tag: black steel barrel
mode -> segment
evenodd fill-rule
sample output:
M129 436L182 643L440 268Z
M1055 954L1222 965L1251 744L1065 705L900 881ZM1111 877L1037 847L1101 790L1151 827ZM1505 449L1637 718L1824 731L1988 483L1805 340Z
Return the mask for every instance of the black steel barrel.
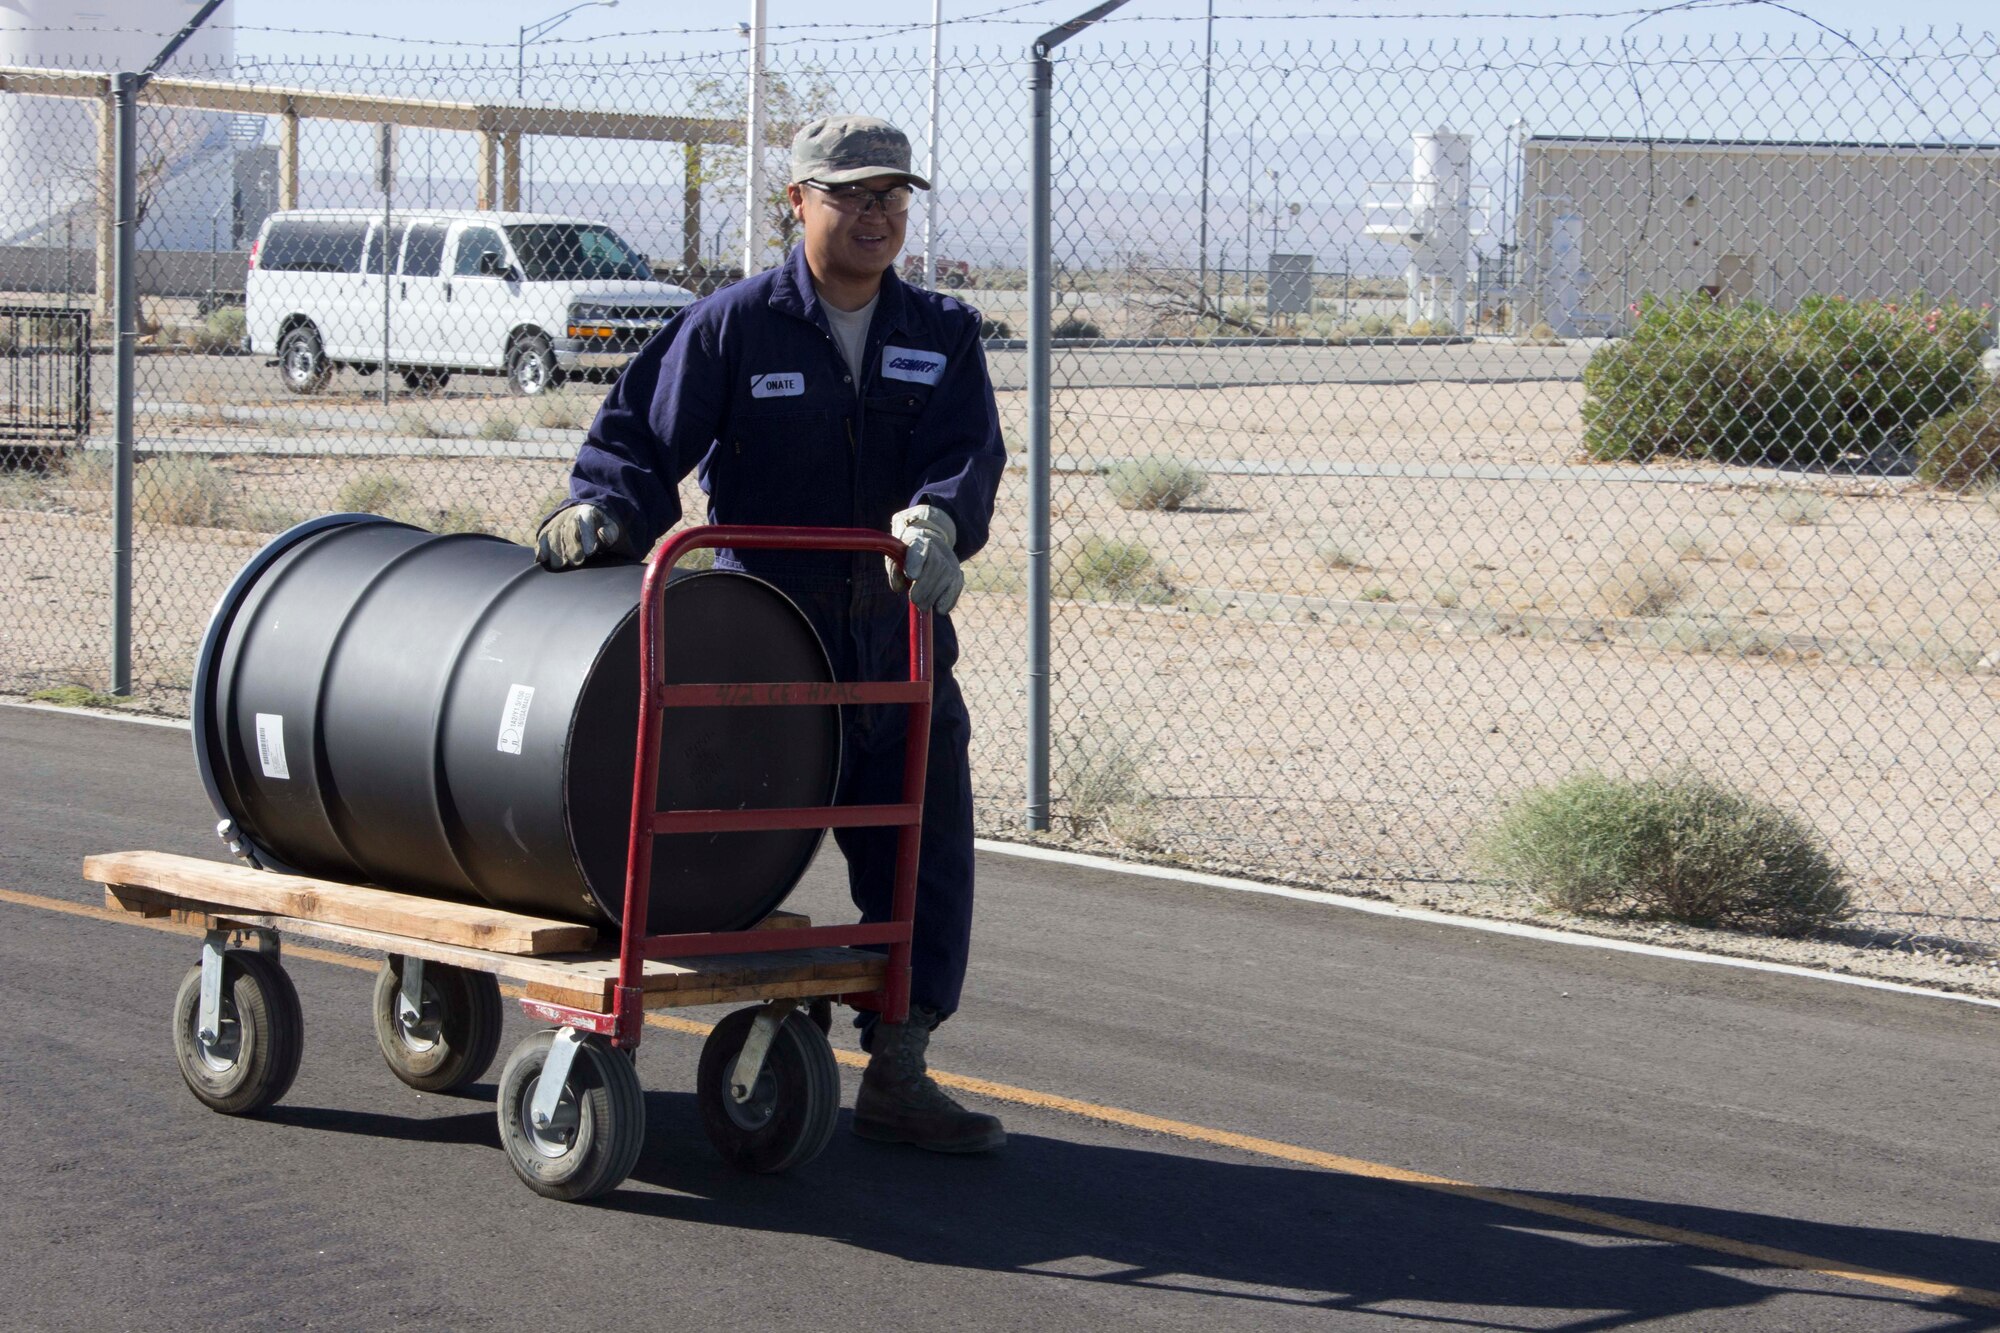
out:
M251 856L272 868L545 914L615 924L622 914L638 708L637 606L644 567L625 565L547 574L520 545L480 535L441 536L371 515L316 518L279 536L249 563L218 605L200 650L193 699L195 753L209 794ZM837 707L671 709L663 729L659 808L761 808L831 804L840 761ZM664 589L663 661L669 683L830 681L828 658L807 618L776 588L745 574L709 571L678 576ZM648 926L654 933L747 928L779 904L806 870L822 830L669 835L655 845Z

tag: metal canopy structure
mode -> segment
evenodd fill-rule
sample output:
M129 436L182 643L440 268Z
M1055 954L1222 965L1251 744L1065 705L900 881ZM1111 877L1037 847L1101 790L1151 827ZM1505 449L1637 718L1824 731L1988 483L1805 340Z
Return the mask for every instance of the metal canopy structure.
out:
M304 120L342 121L474 134L478 138L477 208L518 209L520 202L522 141L531 136L679 143L685 147L689 181L698 180L702 146L741 146L744 132L741 122L716 118L423 99L189 79L155 78L145 85L144 100L156 106L275 117L278 122L278 208L297 208L299 191L299 127ZM116 164L113 148L113 76L102 72L0 66L0 93L91 100L100 102L98 169L101 196L108 201L114 192ZM98 209L98 273L110 273L115 221L109 209ZM683 248L698 244L701 222L698 190L688 189L683 195ZM773 137L789 137L792 126L772 126Z

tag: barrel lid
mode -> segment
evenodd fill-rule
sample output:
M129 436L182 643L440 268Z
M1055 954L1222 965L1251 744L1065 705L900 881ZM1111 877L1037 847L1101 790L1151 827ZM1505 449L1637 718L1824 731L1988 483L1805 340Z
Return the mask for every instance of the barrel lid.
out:
M376 514L340 513L311 518L277 535L248 561L219 599L198 651L191 693L191 732L200 779L222 824L217 831L254 865L285 873L294 871L253 840L237 824L238 814L227 806L214 770L219 742L215 674L229 630L244 600L265 572L284 553L309 537L339 527L395 522Z

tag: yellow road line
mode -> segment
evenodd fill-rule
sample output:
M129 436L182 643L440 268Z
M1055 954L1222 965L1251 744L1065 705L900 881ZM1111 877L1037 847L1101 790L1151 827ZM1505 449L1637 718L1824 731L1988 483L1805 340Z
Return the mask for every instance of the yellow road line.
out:
M1922 1279L1798 1252L1656 1223L1506 1189L1489 1187L1273 1140L1127 1110L964 1075L932 1071L940 1085L992 1099L1358 1177L1396 1183L1623 1234L1742 1258L1773 1266L1909 1293L2000 1310L2000 1291ZM162 920L148 920L103 907L0 889L0 902L189 935L200 933L195 928ZM375 971L375 961L309 947L286 945L287 954L358 970ZM646 1015L647 1025L690 1036L706 1037L713 1025L655 1011ZM853 1068L867 1065L865 1054L836 1050L836 1060Z

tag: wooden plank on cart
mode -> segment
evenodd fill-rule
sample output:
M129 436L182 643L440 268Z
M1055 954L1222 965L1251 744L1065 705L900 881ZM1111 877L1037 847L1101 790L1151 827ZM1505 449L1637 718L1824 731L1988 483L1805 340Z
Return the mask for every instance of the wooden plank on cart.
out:
M501 954L538 956L590 949L598 932L590 925L539 918L479 905L435 899L159 852L133 851L86 857L83 878L107 886L107 904L143 915L158 915L163 908L213 912L232 909L357 928Z
M852 949L823 947L766 954L719 955L677 960L648 960L641 980L645 1006L649 1008L795 996L824 995L878 988L887 968L882 954ZM563 961L561 976L529 983L528 997L596 1011L608 1010L618 970L617 957L603 954Z

